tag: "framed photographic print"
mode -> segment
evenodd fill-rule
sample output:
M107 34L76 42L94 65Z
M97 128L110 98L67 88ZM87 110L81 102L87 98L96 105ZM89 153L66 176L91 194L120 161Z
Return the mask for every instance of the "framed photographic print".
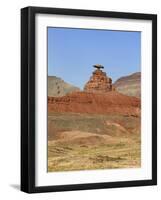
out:
M34 7L29 7L21 9L21 190L27 193L93 189L138 186L157 185L157 16L153 14L141 14L103 11Z

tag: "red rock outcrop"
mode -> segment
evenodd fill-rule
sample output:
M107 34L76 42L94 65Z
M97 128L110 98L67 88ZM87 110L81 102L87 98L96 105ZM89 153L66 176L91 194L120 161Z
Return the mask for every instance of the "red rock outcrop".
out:
M99 69L96 69L93 73L93 75L91 76L89 81L85 84L84 91L88 92L97 93L104 93L114 90L113 86L112 85L112 79L106 75L106 73Z
M86 92L74 92L65 96L61 97L48 97L48 111L51 112L64 112L85 113L93 113L100 114L113 113L137 116L141 115L140 114L140 107L141 103L139 98L127 96L119 93L115 91L111 91L111 92L106 93L103 95L99 93L95 93L91 92L92 93Z
M51 112L64 112L85 113L106 114L106 113L119 114L131 115L136 116L140 116L140 111L141 103L139 98L127 96L119 93L115 91L112 85L112 79L106 75L106 73L101 70L101 69L105 68L101 65L98 64L93 67L97 68L93 73L93 74L90 78L90 79L86 84L83 92L75 92L69 93L64 96L60 97L48 97L48 111Z

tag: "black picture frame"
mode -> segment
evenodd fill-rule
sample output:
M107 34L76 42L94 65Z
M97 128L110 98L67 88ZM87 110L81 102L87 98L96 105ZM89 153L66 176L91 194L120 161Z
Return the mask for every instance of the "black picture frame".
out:
M32 7L21 8L21 190L28 193L47 192L53 192L73 190L98 189L124 187L138 186L157 185L157 15L153 14L130 13L88 10L65 9L57 8ZM150 20L152 21L152 179L148 180L127 181L115 182L90 183L86 184L63 185L55 186L43 186L39 187L35 186L35 176L36 172L35 165L35 120L35 90L36 92L35 83L35 18L35 14L53 14L66 15L81 16L102 17L106 17L127 19Z

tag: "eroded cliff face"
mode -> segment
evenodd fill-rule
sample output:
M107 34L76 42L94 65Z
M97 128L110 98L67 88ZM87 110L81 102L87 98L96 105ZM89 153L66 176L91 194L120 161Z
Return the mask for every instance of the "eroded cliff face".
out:
M104 93L114 90L114 87L112 85L112 79L106 75L106 73L99 69L96 69L93 73L91 77L90 76L90 80L85 84L84 90L85 92L100 93Z
M74 92L62 97L48 97L48 111L51 112L63 112L82 113L91 113L100 114L113 113L135 116L140 116L140 99L133 97L127 96L114 91L111 91L103 95L99 93L87 92Z

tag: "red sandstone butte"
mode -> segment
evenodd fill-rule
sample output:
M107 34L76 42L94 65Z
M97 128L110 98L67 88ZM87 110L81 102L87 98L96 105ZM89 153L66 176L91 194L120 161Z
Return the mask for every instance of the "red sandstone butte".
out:
M112 79L106 75L106 73L99 69L96 69L93 73L93 75L91 76L89 81L85 84L84 91L89 92L100 93L104 93L114 90L114 89L112 85Z
M64 112L83 113L87 113L104 114L109 113L114 114L123 114L127 115L140 116L140 111L141 103L139 98L127 96L119 93L115 91L112 85L112 79L109 77L107 77L106 73L100 69L104 67L100 65L94 65L95 68L97 68L93 73L93 75L91 76L89 81L85 84L84 91L82 92L74 92L61 97L48 97L48 111L51 112Z

